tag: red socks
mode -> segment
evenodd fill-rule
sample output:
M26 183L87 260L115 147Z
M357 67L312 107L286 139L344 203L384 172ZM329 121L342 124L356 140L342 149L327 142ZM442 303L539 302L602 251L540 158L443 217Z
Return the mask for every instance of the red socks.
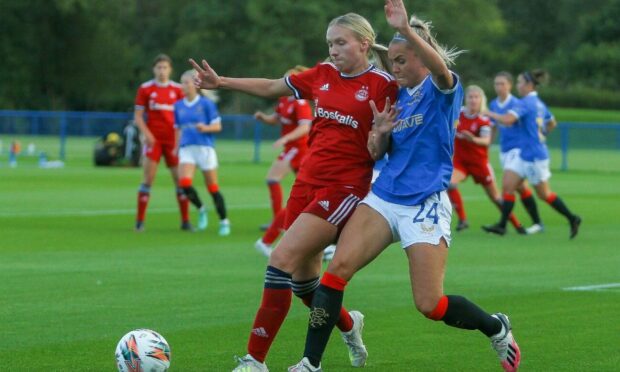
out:
M282 208L282 201L283 195L281 186L278 181L273 181L269 180L267 182L270 194L271 204L273 212L274 218Z
M150 193L148 192L139 191L138 193L137 202L137 214L136 221L141 222L143 222L145 218L145 215L147 207L150 197Z
M177 188L177 195L176 193L177 200L179 207L182 222L189 222L189 200L187 197L180 188Z
M286 209L281 209L275 216L275 217L271 224L263 236L262 240L265 244L269 245L273 244L280 234L282 232L285 220L286 213Z
M457 214L460 221L465 221L466 219L466 214L464 210L464 207L461 195L458 189L456 188L448 189L448 190L448 195L453 206Z

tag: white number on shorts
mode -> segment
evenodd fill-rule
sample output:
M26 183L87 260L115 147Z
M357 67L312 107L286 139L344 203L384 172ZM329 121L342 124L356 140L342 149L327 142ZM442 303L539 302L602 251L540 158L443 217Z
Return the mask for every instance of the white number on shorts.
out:
M437 210L438 204L439 203L433 203L431 207L426 214L425 217L426 218L433 220L433 224L437 224L439 218ZM416 215L413 220L413 223L419 223L425 221L423 220L425 219L420 217L425 209L425 204L421 204L421 207L419 211Z

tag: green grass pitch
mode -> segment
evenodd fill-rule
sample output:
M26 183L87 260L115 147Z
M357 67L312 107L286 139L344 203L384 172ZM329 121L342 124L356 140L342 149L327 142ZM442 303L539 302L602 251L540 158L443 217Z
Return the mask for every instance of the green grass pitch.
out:
M264 144L261 164L253 164L251 143L218 141L221 189L229 207L233 235L225 238L216 236L217 219L200 177L194 179L210 210L210 225L206 232L184 233L179 230L179 217L169 175L162 166L153 189L144 233L133 232L136 191L142 174L139 169L95 169L90 159L93 139L69 139L65 169L38 169L35 159L20 159L18 168L8 168L5 153L0 160L0 371L114 371L114 349L121 336L134 328L151 328L162 333L172 346L172 371L225 371L234 368L233 355L244 355L247 338L260 298L266 260L252 248L260 234L257 227L271 219L264 177L275 151ZM499 212L486 199L481 189L468 181L461 187L472 228L454 235L445 282L445 293L464 295L490 312L502 311L510 316L523 354L522 371L617 371L620 365L620 287L582 291L567 291L562 288L620 282L620 224L620 168L600 159L611 152L579 151L574 161L592 165L594 169L560 173L555 155L552 187L584 220L578 239L569 242L567 222L543 202L538 203L547 230L541 235L522 237L513 232L502 238L484 234L478 226L495 221ZM360 310L367 316L364 338L370 354L366 371L496 371L501 369L487 339L479 332L458 330L428 320L414 310L404 252L395 244L353 279L344 298L347 308ZM272 371L282 371L299 360L303 349L307 311L296 299L266 362ZM323 366L328 371L352 371L341 339L335 333L329 344ZM530 223L519 203L515 212L525 222ZM47 146L42 139L35 139L40 148Z

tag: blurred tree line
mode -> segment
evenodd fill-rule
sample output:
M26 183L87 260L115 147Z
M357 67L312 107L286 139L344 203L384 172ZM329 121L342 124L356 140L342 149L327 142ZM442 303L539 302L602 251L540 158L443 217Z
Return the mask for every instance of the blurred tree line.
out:
M130 110L138 84L151 78L152 58L159 53L168 53L175 62L174 80L188 67L187 57L207 58L221 75L279 77L292 65L301 64L310 66L327 57L327 47L324 41L326 26L333 17L351 11L362 14L372 23L378 33L378 41L387 44L393 33L385 22L381 0L334 1L330 0L174 0L0 0L0 54L0 109L99 110ZM620 37L620 0L518 0L405 0L408 11L433 22L438 40L443 44L467 50L454 67L465 83L479 82L492 96L491 83L494 73L502 69L517 73L525 69L541 67L550 71L552 81L541 93L549 103L560 106L614 108L620 107ZM222 92L224 112L250 112L269 103L245 95Z

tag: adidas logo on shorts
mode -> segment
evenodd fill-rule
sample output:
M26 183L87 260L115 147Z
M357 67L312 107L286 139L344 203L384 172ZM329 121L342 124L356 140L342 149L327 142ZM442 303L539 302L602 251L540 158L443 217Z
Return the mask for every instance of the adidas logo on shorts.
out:
M329 89L329 83L325 83L327 84L322 85L320 89L320 91L328 91Z
M253 334L259 336L259 337L268 338L269 336L268 334L263 327L257 327L259 328L254 328L252 331Z
M323 201L320 201L317 203L327 211L329 211L329 201L325 200L321 200Z

